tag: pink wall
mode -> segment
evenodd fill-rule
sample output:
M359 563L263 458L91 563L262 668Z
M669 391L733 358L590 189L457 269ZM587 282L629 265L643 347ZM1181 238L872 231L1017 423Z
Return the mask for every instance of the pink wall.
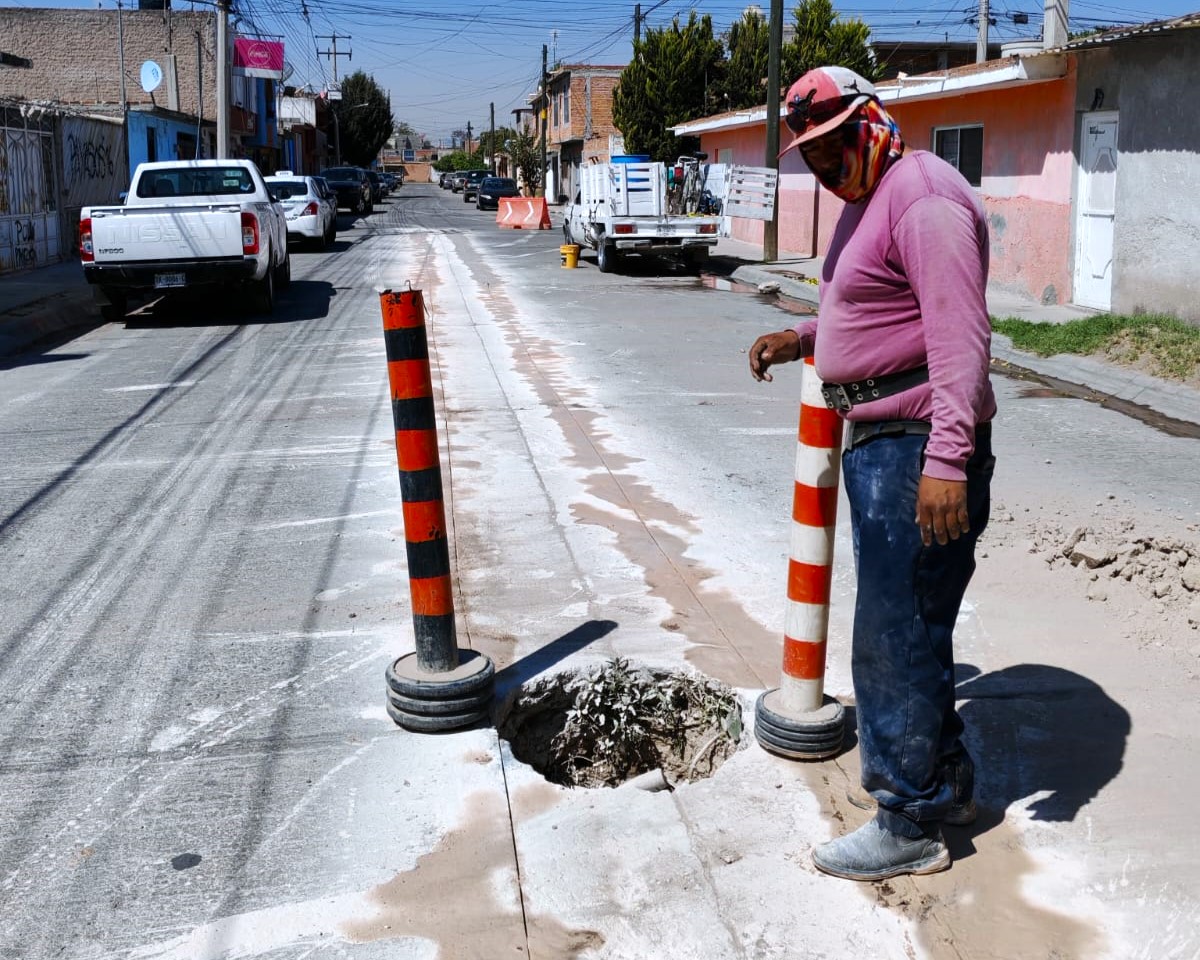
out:
M932 149L934 127L982 123L984 128L983 176L979 192L988 216L991 238L991 280L1045 303L1065 303L1071 299L1072 252L1071 248L1072 180L1074 173L1075 77L1073 72L1061 80L928 101L889 104L908 144L919 149Z
M1043 303L1065 303L1071 299L1071 195L1072 191L1075 79L1073 71L1062 80L927 101L889 104L908 144L919 149L931 149L934 127L982 123L984 127L984 160L980 195L988 216L991 235L991 279ZM814 206L816 182L795 150L780 158L779 241L781 256L813 256L815 231L817 253L824 253L843 204L829 193L821 190ZM731 162L760 166L764 163L764 126L760 126L702 135L702 148L713 162L726 159L720 151L732 149ZM735 218L732 233L738 239L761 244L762 223ZM787 128L781 125L780 143L789 141Z

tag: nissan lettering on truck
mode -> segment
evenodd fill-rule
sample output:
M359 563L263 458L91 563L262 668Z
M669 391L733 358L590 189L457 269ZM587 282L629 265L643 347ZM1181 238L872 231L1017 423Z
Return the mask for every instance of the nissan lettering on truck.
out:
M266 314L273 312L276 289L290 281L286 215L254 163L244 160L197 160L144 163L137 167L124 205L84 207L80 215L80 256L87 281L94 286L104 319L123 318L131 296L149 297L206 287L230 288L243 292L249 309Z

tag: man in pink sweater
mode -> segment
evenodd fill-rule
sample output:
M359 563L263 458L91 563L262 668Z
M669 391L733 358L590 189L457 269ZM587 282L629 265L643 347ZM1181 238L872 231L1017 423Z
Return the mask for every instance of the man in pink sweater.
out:
M934 154L909 148L869 82L846 68L824 67L805 73L787 93L788 125L796 135L786 149L797 147L821 184L847 202L824 260L818 319L757 339L750 351L750 371L757 380L772 380L768 367L812 355L827 402L850 422L842 472L850 506L857 572L857 591L852 656L864 788L877 803L876 817L862 828L814 849L813 863L824 872L860 881L936 872L951 864L940 826L974 820L973 763L961 740L963 725L955 709L952 632L974 565L974 543L987 523L992 469L990 422L997 409L989 380L990 324L985 301L989 232L980 199L959 172Z

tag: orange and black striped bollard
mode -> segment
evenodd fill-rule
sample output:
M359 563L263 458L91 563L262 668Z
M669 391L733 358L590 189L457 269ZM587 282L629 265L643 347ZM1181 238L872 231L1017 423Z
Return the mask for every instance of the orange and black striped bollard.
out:
M415 652L401 657L387 668L388 712L396 723L408 729L428 731L456 729L486 718L493 696L494 666L487 656L457 647L452 582L435 407L430 368L424 302L420 289L397 292L385 290L380 295L403 511L415 647Z

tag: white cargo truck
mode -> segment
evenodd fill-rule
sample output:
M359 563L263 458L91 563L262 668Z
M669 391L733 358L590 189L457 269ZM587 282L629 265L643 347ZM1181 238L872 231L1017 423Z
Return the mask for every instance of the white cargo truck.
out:
M565 212L563 228L565 242L596 250L599 270L611 273L625 254L653 254L675 256L695 265L704 261L720 236L729 236L732 217L770 220L773 211L777 174L773 169L705 163L705 155L700 154L668 164L614 158L614 162L586 166L580 169L580 190Z
M162 294L209 286L225 287L247 296L248 305L264 314L273 312L275 290L290 280L286 213L253 162L234 159L154 162L138 165L123 206L84 207L80 215L80 255L86 279L97 292L105 319L124 317L130 294Z

